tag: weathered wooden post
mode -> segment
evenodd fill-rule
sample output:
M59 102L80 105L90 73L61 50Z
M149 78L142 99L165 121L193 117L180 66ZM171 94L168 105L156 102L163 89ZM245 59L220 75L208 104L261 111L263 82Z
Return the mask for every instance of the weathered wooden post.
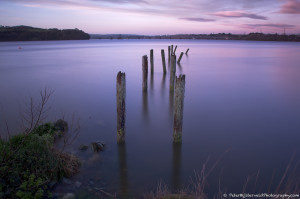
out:
M154 62L153 53L153 49L151 49L150 52L150 60L151 70L151 74L153 74L154 70Z
M174 51L173 55L174 54L175 54L177 47L177 46L176 44Z
M142 64L143 78L143 82L142 87L143 85L143 90L144 92L147 91L147 87L148 71L148 60L147 55L144 55L142 58Z
M177 78L176 76L175 94L174 111L174 117L173 136L173 142L176 143L181 143L182 141L182 129L183 111L184 102L185 84L185 75L181 75Z
M174 91L174 84L176 73L176 55L172 54L174 55L171 55L171 65L170 80L170 92Z
M117 85L116 89L117 93L117 141L119 144L125 142L125 104L126 90L126 86L125 73L123 73L120 71L117 76Z
M162 59L163 71L164 75L166 72L166 67L165 54L164 49L161 49L161 55Z
M170 46L168 46L168 61L170 61L170 54L171 56L170 50Z
M187 55L189 50L189 48L187 49L185 54Z
M184 53L182 51L180 55L180 56L177 62L179 64L181 60Z
M173 45L171 45L171 57L173 54Z

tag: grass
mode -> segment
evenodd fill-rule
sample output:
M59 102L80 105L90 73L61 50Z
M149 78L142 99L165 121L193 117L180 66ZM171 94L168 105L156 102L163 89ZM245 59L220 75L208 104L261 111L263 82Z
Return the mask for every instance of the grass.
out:
M244 182L242 190L239 194L269 194L274 196L269 198L299 198L300 188L300 180L299 161L295 160L294 154L285 169L285 170L281 176L280 180L275 183L273 178L275 173L274 172L269 184L265 184L268 190L262 191L262 189L257 187L258 183L260 179L260 171L258 171L256 175L248 176ZM217 163L212 166L211 168L207 169L207 163L208 162L204 163L200 172L195 172L194 177L191 178L191 182L189 186L174 193L169 190L168 186L159 181L156 190L148 193L143 197L146 199L207 199L211 198L216 199L228 198L228 192L224 192L219 185L219 189L214 196L208 196L206 190L206 186L208 183L207 178L214 168ZM237 198L243 198L238 196L237 196Z
M70 177L79 171L80 163L78 159L74 156L59 150L54 147L54 142L57 136L58 132L53 123L46 123L35 128L30 132L16 135L6 140L0 140L0 198L21 198L28 199L53 198L50 189L50 183L58 181L64 177Z

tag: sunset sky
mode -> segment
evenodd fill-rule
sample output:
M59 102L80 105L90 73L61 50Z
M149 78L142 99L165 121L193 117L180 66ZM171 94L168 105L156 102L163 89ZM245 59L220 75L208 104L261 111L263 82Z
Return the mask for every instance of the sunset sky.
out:
M248 33L253 32L274 33L278 33L282 34L285 30L287 34L300 34L300 0L0 0L0 25L6 26L25 25L44 28L57 28L61 29L74 28L81 29L88 33L94 33L105 34L109 33L157 35L160 34L199 33Z

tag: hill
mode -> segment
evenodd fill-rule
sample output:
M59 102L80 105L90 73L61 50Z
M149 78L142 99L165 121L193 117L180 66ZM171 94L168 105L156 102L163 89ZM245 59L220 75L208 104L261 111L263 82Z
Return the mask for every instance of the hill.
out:
M77 29L66 29L62 30L56 29L46 29L38 28L27 26L15 26L11 27L7 26L0 26L0 41L34 41L55 40L86 40L90 39L90 35L86 33L81 30Z

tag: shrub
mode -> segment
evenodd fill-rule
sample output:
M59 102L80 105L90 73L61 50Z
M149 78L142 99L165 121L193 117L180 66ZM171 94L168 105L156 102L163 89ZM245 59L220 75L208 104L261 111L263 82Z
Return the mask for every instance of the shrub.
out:
M21 134L11 137L8 141L0 140L0 198L20 198L31 199L48 198L52 196L48 193L49 188L48 184L52 181L58 181L64 176L70 176L77 172L80 165L78 160L75 156L59 151L53 147L56 132L53 124L47 123L37 127L27 134Z

